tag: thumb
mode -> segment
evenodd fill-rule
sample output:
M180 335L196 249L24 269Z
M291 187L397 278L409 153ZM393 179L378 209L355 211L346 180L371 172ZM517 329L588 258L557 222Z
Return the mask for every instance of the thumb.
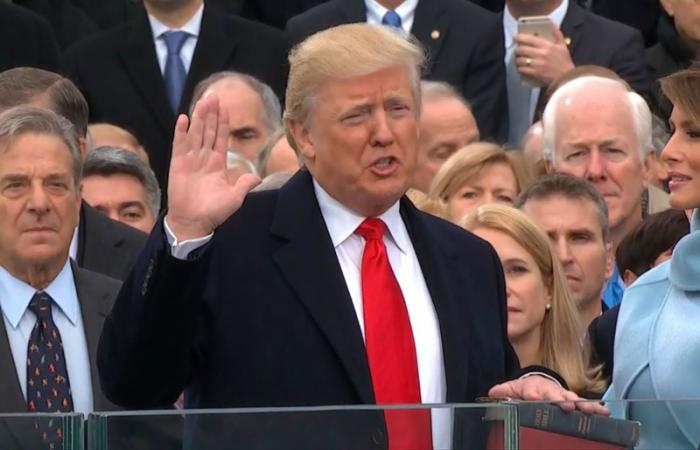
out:
M253 188L261 183L261 179L257 176L250 173L246 173L238 177L233 187L233 190L238 197L243 198L250 192Z
M564 43L565 39L565 38L560 29L553 23L552 22L553 33L554 39L556 44L560 44Z
M488 396L492 398L510 398L519 397L515 393L511 382L507 382L505 383L499 384L492 387L488 392Z

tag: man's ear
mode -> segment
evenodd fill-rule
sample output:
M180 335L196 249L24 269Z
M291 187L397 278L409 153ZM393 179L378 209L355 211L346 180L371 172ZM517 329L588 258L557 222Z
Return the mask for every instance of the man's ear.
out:
M87 157L88 151L89 149L87 139L83 137L79 137L79 148L82 160L85 161Z
M313 162L315 158L315 149L310 132L309 127L301 122L294 120L287 120L287 135L291 145L295 148L307 163L309 162Z
M611 278L613 274L615 265L615 256L613 251L613 247L611 242L607 242L605 245L606 249L606 270L605 274L606 280Z
M660 3L662 7L669 16L673 17L675 13L673 0L660 0Z

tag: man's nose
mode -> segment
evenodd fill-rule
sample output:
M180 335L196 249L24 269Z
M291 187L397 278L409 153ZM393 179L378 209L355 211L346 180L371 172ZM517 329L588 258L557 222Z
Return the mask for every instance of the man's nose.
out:
M573 258L568 242L562 237L555 242L555 248L561 264L565 265L571 262Z
M30 189L29 199L27 206L30 211L39 214L43 214L47 212L50 208L50 204L48 196L45 191L44 185L33 184Z
M375 112L373 120L374 127L373 125L372 145L383 147L391 145L394 141L394 137L393 132L390 127L389 120L387 113L383 110L379 110Z
M596 150L591 152L589 163L587 167L586 178L590 181L596 181L605 178L606 170L605 162L601 155L600 151Z

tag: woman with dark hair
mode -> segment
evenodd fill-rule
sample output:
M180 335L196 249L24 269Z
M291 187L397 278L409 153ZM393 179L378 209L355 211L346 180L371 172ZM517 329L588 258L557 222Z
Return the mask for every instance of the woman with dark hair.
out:
M695 209L690 224L691 232L677 243L670 260L648 271L626 290L619 314L615 341L613 383L604 398L615 415L642 422L642 432L639 449L697 448L700 441L700 408L689 399L700 399L700 307L700 190L700 67L693 67L664 78L661 82L662 90L673 105L670 122L673 133L662 154L670 175L670 203L674 209ZM664 400L668 402L634 401L636 400Z

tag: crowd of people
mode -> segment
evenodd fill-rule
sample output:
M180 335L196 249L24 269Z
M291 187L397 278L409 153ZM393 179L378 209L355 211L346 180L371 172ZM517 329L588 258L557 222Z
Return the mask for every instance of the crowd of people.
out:
M700 67L692 63L700 46L700 5L686 0L619 2L619 10L606 9L606 0L506 0L502 3L461 0L342 0L289 2L285 7L244 0L142 0L100 10L76 0L0 3L0 323L0 345L11 364L0 367L0 413L138 409L375 404L466 403L487 396L562 403L563 408L642 421L640 448L698 448L697 413L685 405L628 404L623 401L700 399L695 383L697 334L693 327L700 280L698 235L700 191ZM367 416L369 434L336 425L316 430L318 447L413 449L460 448L452 429L478 429L473 417L452 417L437 410ZM525 34L518 19L546 15L552 33ZM289 435L244 431L268 447L288 445ZM50 448L61 448L62 430L57 425L39 437ZM200 425L187 439L218 443ZM610 400L610 410L581 398ZM222 429L235 440L242 430ZM626 3L640 15L621 13ZM638 18L652 16L656 29Z

